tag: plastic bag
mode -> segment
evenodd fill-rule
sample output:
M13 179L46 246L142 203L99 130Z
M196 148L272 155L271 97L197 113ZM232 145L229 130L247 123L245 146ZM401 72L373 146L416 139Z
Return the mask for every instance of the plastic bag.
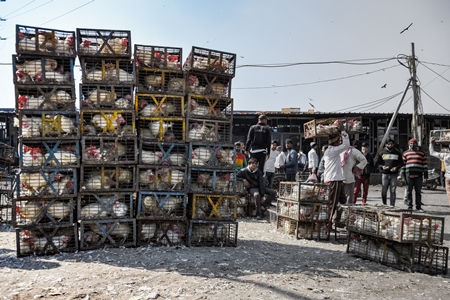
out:
M318 179L315 173L311 173L307 179L306 182L308 182L317 183L318 181Z

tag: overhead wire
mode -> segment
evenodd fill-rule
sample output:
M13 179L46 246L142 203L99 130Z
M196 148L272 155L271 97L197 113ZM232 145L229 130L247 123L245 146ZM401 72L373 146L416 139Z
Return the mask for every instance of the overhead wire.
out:
M27 13L43 6L44 6L53 1L54 0L51 0L45 3L35 7L31 9L26 11L14 16L8 18L7 20L10 20L17 17Z
M385 58L363 59L348 60L336 61L328 61L306 62L290 63L268 64L254 64L240 65L235 67L238 68L253 67L266 68L279 68L295 66L300 65L305 65L328 64L338 64L361 65L369 65L383 63L388 61L398 59L395 57L391 57L393 58ZM365 63L356 63L356 61L365 61L368 60L379 60L375 62Z
M441 75L445 72L450 69L450 65L443 73L440 74L430 68L424 64L420 62L418 63L420 64L437 75L446 81L450 83L450 81Z
M424 93L439 106L445 110L450 112L450 110L441 105L441 104L432 97L424 90L422 89L424 88L420 87L420 90Z
M358 105L353 106L337 110L337 112L354 109L355 108L372 108L370 107L375 106L377 107L391 100L399 95L403 93L404 92L400 92L389 96L366 103L367 105L364 106Z
M46 22L42 23L37 26L39 26L43 25L55 20L68 14L85 6L90 4L91 3L95 1L96 0L92 0L90 1L67 12L52 19Z
M20 7L14 11L2 17L4 18L16 12L25 7L29 5L36 0L34 0L30 1L30 2L26 4L21 7Z

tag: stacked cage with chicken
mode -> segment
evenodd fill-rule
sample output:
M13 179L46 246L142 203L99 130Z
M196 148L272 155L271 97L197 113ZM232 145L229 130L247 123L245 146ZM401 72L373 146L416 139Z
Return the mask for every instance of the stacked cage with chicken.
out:
M73 71L76 52L74 45L75 32L19 25L16 25L16 48L17 54L13 56L13 65L17 116L19 169L13 206L12 222L16 228L17 246L17 255L22 256L34 254L41 255L63 252L73 252L78 250L77 226L74 217L76 203L78 172L80 165L78 116L75 106L76 97Z
M408 210L401 210L381 207L359 206L350 206L347 227L349 234L347 252L352 254L388 265L395 268L416 272L422 272L432 274L446 274L448 263L448 247L443 247L444 233L444 217L435 216L426 214L414 213Z
M276 226L278 231L286 234L293 235L299 239L329 240L330 236L330 209L327 192L328 193L327 185L317 183L297 182L280 182L279 193L279 197L277 200Z
M14 192L13 187L15 179L15 175L12 166L15 161L15 147L8 145L4 143L0 143L0 223L11 223L12 219L13 207L13 202Z
M80 192L77 198L77 219L80 227L79 234L81 250L97 249L105 247L131 247L136 245L134 210L136 199L135 187L136 183L136 169L138 154L135 120L134 83L134 66L131 56L131 31L77 28L77 50L80 61L82 74L79 95L81 141L80 154L81 158L80 179Z

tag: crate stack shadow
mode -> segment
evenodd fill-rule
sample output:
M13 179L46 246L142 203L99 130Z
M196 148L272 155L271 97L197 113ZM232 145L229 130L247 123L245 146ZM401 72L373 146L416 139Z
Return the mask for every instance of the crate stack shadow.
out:
M79 116L75 108L76 99L73 68L76 52L74 45L76 32L16 25L16 49L17 55L13 55L13 66L16 102L16 111L19 123L19 173L16 184L16 192L13 203L13 224L16 230L17 256L34 254L41 255L62 252L73 252L78 250L78 235L74 215L76 203L78 172L80 164L79 139Z
M80 103L81 154L82 162L80 170L80 191L77 201L77 219L79 227L80 250L97 249L107 247L131 247L136 245L136 221L134 217L136 193L137 138L135 120L136 116L134 98L134 64L131 58L131 32L124 30L113 30L77 28L78 56L81 64L82 82L79 87Z

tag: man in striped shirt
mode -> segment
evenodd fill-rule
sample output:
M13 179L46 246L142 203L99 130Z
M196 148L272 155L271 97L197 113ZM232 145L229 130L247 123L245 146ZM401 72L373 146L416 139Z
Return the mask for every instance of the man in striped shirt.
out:
M426 156L423 151L419 150L417 139L412 139L408 141L409 149L403 153L404 168L402 170L405 179L406 179L408 195L407 201L408 209L413 209L412 190L415 189L416 208L418 212L423 212L421 205L421 191L423 179L428 180L428 171L427 160Z

